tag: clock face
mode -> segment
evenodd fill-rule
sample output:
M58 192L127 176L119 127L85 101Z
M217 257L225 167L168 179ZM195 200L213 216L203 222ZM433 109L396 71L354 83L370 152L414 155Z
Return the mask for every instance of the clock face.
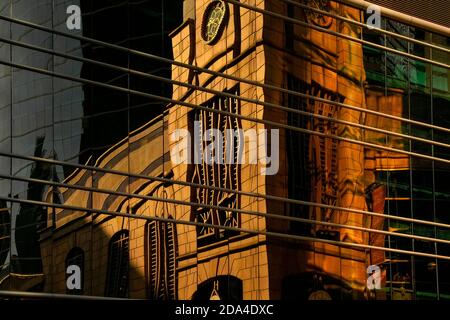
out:
M332 17L313 11L309 10L306 10L306 14L309 21L318 26L324 28L328 28L331 26L333 19ZM311 0L307 1L308 6L312 8L317 9L324 11L330 11L331 7L330 1L326 0Z
M214 44L219 38L226 24L228 16L228 6L224 1L220 0L216 0L211 2L206 9L203 17L202 26L202 37L205 42L209 44Z

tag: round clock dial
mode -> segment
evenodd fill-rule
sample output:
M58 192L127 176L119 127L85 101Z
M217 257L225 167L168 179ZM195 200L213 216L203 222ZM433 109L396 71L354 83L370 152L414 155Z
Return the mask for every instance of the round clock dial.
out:
M202 37L205 42L209 44L213 44L217 41L225 26L228 15L228 8L227 4L223 1L219 0L215 0L210 3L206 9L203 17L202 26Z
M306 10L306 14L309 21L318 26L323 28L327 28L331 26L333 18L329 16L313 11L309 10ZM331 7L330 1L326 0L311 0L307 1L308 6L312 8L317 9L324 11L330 11Z

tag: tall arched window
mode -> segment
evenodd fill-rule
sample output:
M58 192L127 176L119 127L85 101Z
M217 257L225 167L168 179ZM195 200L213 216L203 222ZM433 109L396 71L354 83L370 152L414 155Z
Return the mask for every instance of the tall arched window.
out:
M211 143L202 140L202 145L194 153L194 159L196 152L199 158L193 169L191 181L196 184L216 187L225 189L240 190L240 164L243 160L238 136L242 126L238 118L224 116L211 111L197 110L192 111L190 121L193 125L194 135L197 130L201 137L210 130L215 130L221 133L222 138L218 140L215 148L222 149L221 157L211 164L207 164L205 151ZM208 204L222 207L223 209L215 209L196 206L192 206L193 217L198 223L239 228L240 224L240 215L228 209L236 209L240 207L240 197L236 193L213 189L207 189L192 186L191 201L198 204ZM197 226L197 243L199 247L223 240L239 233L234 231L209 227ZM214 110L224 111L236 114L240 113L240 103L238 99L216 96L203 105ZM226 92L239 96L239 88L237 86Z
M110 241L109 248L108 267L105 289L105 296L118 297L124 298L128 296L129 270L129 230L122 230L113 235Z
M148 289L149 298L156 300L172 300L176 299L176 267L175 263L176 251L176 228L174 223L170 222L152 221L146 224L146 240L145 244L146 260L146 278Z
M66 257L65 263L66 271L66 293L75 295L79 294L83 294L84 284L84 251L78 247L73 247L69 252ZM71 266L77 266L80 272L79 275L79 279L77 279L78 275L76 270L73 270ZM72 287L67 284L67 279L68 281L70 276L71 278Z

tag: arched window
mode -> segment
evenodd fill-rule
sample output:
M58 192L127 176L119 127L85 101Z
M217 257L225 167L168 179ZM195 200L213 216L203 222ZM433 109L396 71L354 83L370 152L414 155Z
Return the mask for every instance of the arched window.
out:
M209 279L198 285L198 289L197 290L192 297L193 302L194 301L223 300L230 301L241 301L243 298L243 285L242 280L233 276L227 275L225 276L219 276Z
M169 222L152 221L146 224L145 244L146 262L146 280L148 288L148 293L150 298L156 300L176 300L176 267L175 263L176 251L176 228L174 223Z
M84 284L84 251L78 247L73 247L69 252L66 257L65 263L66 277L66 293L76 295L83 294ZM74 270L73 266L79 267Z
M128 296L129 270L129 230L122 230L113 235L110 241L109 247L108 266L105 290L105 295L111 297L119 297L124 298Z

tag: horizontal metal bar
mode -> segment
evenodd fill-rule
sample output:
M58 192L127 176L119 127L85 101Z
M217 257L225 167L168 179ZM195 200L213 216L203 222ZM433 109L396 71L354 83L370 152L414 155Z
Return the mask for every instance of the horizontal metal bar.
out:
M0 36L0 41L10 44L34 50L67 58L86 63L90 63L96 65L139 76L150 79L162 81L168 83L218 95L233 98L238 100L256 104L292 113L308 116L319 119L351 126L375 132L425 143L445 148L450 148L450 144L443 143L410 135L394 132L380 128L329 117L284 106L259 100L236 95L227 92L219 91L196 85L191 84L154 75L131 69L97 61L52 50L1 37Z
M407 234L381 230L342 224L309 219L292 216L278 214L267 212L268 213L241 209L231 208L215 205L205 204L182 200L171 199L125 192L89 187L78 185L71 185L63 183L29 178L5 175L0 174L0 178L47 185L55 187L60 187L98 193L108 194L151 201L159 201L161 202L208 209L227 211L266 218L283 220L293 222L298 222L316 225L320 225L339 228L356 230L364 232L381 234L430 242L437 243L450 244L450 240L447 240L439 238L433 238L416 235ZM11 230L17 230L22 228L18 227ZM385 219L390 220L385 215L383 215ZM450 229L450 224L446 226ZM41 223L36 223L37 225Z
M450 256L437 255L414 251L397 249L354 243L303 236L277 232L256 230L210 224L184 220L177 220L153 216L141 215L136 215L105 210L86 208L82 207L57 204L50 204L41 201L27 200L0 196L0 200L16 203L20 203L47 207L56 208L107 215L111 216L152 221L158 221L168 223L176 223L190 226L210 228L221 230L235 231L255 235L262 235L267 237L271 237L310 242L318 242L333 245L358 249L370 249L403 254L446 260L450 260Z
M413 26L426 29L438 34L440 34L449 37L450 35L450 28L415 17L378 5L376 5L381 8L382 15L399 21L403 23L412 25ZM368 1L360 0L333 0L342 3L354 7L358 9L366 10L370 6L374 4ZM425 2L423 5L432 5ZM440 10L437 7L436 10Z
M180 185L200 188L218 191L222 191L234 194L262 198L269 200L278 201L301 205L318 207L326 209L330 209L372 216L376 216L389 219L444 228L449 229L450 225L441 223L389 215L367 211L329 205L306 201L292 199L263 194L242 191L205 185L189 182L154 176L137 174L120 171L98 167L69 163L62 161L31 156L20 155L2 152L0 150L0 156L16 158L24 160L40 162L56 165L73 167L75 168L112 174L153 181L176 184Z
M369 41L364 40L360 39L334 31L307 23L303 21L293 18L288 17L282 14L267 10L259 8L253 5L245 4L245 3L233 0L224 0L224 1L247 9L253 11L270 16L277 18L299 25L345 39L351 41L370 46L381 50L410 58L414 60L420 61L441 67L446 69L450 69L450 65L442 63L411 54L381 45L376 44Z
M151 54L112 44L98 40L56 30L29 22L0 15L0 19L15 23L40 30L64 36L82 41L86 41L105 47L151 59L161 62L170 64L208 74L232 80L257 86L262 88L274 90L292 95L330 104L353 110L359 111L378 116L400 121L411 124L450 133L450 129L400 117L386 114L379 112L329 100L278 87L273 85L265 84L255 81L234 76L221 72L214 71L204 68L188 64Z
M311 7L302 3L290 0L282 0L284 2L295 6L301 8L314 12L320 13L320 14L332 17L336 19L350 23L358 26L364 28L369 29L369 26L367 24L356 21L331 12ZM386 35L400 39L427 47L444 52L450 53L450 49L445 47L440 46L422 41L403 35L392 32L387 30L375 28L370 28L370 31L384 35ZM345 3L345 1L336 1L339 2Z
M364 146L370 148L402 154L443 163L450 164L450 160L422 154L379 145L343 137L336 135L328 134L279 123L278 122L254 118L221 110L211 108L203 106L176 100L160 96L154 94L146 93L112 85L75 77L65 75L37 68L18 64L2 60L0 60L0 64L8 65L9 66L64 79L94 85L101 87L118 90L126 93L158 100L194 109L202 110L207 112L211 112L248 121L255 122L279 128L315 135L326 138L331 138L336 140Z

